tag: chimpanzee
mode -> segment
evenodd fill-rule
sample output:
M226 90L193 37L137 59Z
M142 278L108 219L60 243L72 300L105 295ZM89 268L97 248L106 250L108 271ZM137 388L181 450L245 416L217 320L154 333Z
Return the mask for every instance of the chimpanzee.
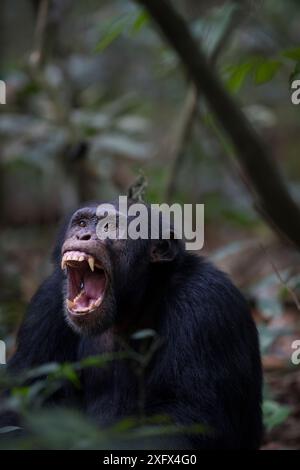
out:
M100 217L95 203L76 211L63 229L54 252L54 272L41 286L32 301L18 335L16 352L9 364L10 371L15 374L27 368L49 362L77 361L91 355L123 350L126 344L138 348L139 343L134 337L133 332L147 329L154 330L161 341L144 373L144 412L146 416L166 415L177 425L203 424L207 432L196 434L187 432L153 444L178 449L256 449L260 446L262 431L261 400L262 376L257 331L244 298L227 276L203 258L194 253L186 251L183 242L175 237L153 239L99 239L96 228ZM136 415L139 404L139 381L129 359L111 361L105 368L85 368L81 374L81 393L76 402L84 412L102 426L110 425L125 417ZM66 385L57 398L57 402L74 400L72 388Z

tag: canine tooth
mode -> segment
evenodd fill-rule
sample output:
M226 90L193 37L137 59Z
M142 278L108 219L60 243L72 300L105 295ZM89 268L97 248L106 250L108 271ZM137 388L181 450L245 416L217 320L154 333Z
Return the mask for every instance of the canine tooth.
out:
M102 299L100 298L99 297L96 301L95 303L94 301L93 307L98 307L101 303Z
M94 266L95 262L94 258L90 256L88 259L88 263L91 270L92 271L94 271Z
M67 306L70 310L71 309L75 307L75 303L72 301L68 299L67 302Z
M66 267L67 261L67 253L65 253L62 258L61 265L62 270Z

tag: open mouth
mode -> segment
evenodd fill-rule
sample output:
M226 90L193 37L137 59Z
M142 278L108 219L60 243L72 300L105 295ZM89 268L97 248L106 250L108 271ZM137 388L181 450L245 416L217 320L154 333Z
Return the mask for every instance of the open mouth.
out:
M106 283L106 275L104 270L99 261L89 254L78 251L68 251L63 254L61 265L62 269L67 269L67 307L69 312L75 315L84 315L91 312L100 306L104 298Z

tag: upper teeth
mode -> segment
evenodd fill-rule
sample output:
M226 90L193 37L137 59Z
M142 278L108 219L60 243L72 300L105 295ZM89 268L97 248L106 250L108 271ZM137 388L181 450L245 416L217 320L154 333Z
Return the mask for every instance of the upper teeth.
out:
M94 271L94 268L96 263L94 257L85 253L73 251L69 251L64 254L62 258L61 264L61 268L63 269L72 261L80 262L87 261L91 271Z
M88 263L90 267L91 271L95 271L94 270L95 261L94 258L90 256L88 259Z

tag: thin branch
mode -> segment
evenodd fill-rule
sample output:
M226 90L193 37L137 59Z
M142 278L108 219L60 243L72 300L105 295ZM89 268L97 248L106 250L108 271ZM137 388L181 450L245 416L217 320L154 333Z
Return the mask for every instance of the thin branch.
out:
M288 291L292 298L297 309L300 311L300 301L297 296L295 292L287 283L282 277L280 272L271 258L266 247L264 245L260 244L259 246L268 260L271 266L279 281L286 290Z
M177 184L177 177L183 164L187 145L191 137L196 116L197 116L198 102L199 97L198 92L193 83L189 88L183 106L182 114L180 117L180 126L176 133L176 143L173 149L173 155L169 178L166 190L166 199L168 203L173 199Z
M192 36L184 19L178 14L168 0L134 0L139 4L146 8L180 58L199 92L202 92L212 110L215 114L221 125L232 141L238 159L246 176L255 190L258 205L272 220L278 230L293 242L300 249L300 210L290 194L275 163L262 140L233 99L228 93L220 82L198 44Z
M39 6L36 25L34 39L34 47L29 59L31 64L37 67L41 64L43 55L46 28L47 26L49 7L49 0L41 0Z
M50 33L49 27L52 3L51 0L40 0L36 20L33 49L25 66L27 72L32 81L37 83L40 88L47 96L52 106L53 114L53 120L67 131L68 139L68 143L60 154L58 154L58 160L67 178L72 178L77 191L80 202L93 198L90 193L91 182L95 180L95 175L86 159L88 153L89 147L87 143L83 138L81 131L72 121L71 116L72 106L70 100L65 99L61 89L51 83L47 78L44 71L45 53L45 45L48 41Z
M140 174L128 189L128 198L135 201L143 201L145 192L148 185L148 181L147 180L142 172L140 172Z
M198 115L199 103L200 95L193 82L189 88L184 102L180 125L180 129L177 133L177 139L175 138L176 142L173 159L173 163L171 166L170 175L166 191L166 199L169 203L174 197L178 175L183 164L187 145L191 138L195 120ZM242 9L236 4L236 8L231 15L215 46L210 55L210 65L215 66L219 57L231 38L232 34L240 22Z

